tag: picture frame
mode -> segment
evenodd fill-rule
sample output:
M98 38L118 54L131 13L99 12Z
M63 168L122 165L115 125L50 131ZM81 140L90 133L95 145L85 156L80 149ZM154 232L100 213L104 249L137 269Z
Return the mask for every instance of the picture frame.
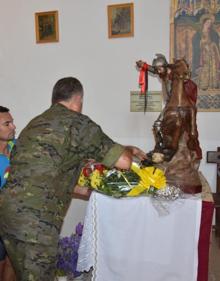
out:
M207 112L220 112L220 43L220 0L200 0L192 1L170 0L171 9L170 18L170 61L172 62L174 58L184 58L189 65L191 73L191 78L196 84L198 88L197 106L198 111Z
M161 112L162 110L162 92L160 91L148 91L146 98L144 94L140 94L140 91L130 91L130 112ZM145 97L146 99L146 109L145 106Z
M134 35L134 4L132 3L125 3L121 4L107 5L108 19L108 37L111 38L129 37L133 37Z
M207 151L206 154L207 163L215 163L220 164L220 152L218 151Z
M45 43L58 42L59 40L58 20L58 11L48 11L46 12L39 12L35 13L35 19L36 39L36 43Z

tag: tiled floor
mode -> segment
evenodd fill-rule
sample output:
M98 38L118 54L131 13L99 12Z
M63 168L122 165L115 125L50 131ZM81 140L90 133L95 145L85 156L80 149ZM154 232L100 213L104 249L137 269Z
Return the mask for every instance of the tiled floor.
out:
M209 269L209 281L220 281L220 240L219 238L217 239L213 231L212 236L210 248Z

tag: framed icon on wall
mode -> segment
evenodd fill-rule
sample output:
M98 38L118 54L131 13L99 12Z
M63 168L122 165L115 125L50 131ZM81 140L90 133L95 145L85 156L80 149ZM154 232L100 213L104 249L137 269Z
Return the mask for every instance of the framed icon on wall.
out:
M120 4L108 5L107 9L108 11L108 36L109 38L130 37L134 36L134 4L132 3L123 3L125 4Z
M36 42L39 43L43 43L58 42L59 40L58 21L58 11L50 11L46 12L41 12L35 13L35 18L36 38Z

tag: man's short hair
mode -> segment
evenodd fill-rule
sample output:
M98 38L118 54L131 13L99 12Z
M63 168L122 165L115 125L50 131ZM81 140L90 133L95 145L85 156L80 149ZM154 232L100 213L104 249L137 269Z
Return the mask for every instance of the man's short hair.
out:
M3 106L0 106L0 113L10 112L9 111L9 109Z
M58 102L62 101L66 101L70 99L73 95L78 94L83 95L83 87L80 81L77 79L73 77L66 77L57 81L53 88L52 97L52 104L58 103Z

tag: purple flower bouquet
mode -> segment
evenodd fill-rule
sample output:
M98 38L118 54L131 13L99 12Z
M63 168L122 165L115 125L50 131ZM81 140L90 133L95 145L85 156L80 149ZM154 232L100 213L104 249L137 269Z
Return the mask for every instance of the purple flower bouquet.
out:
M77 263L78 257L78 250L82 234L83 229L83 225L80 223L76 226L75 231L75 233L68 237L64 237L60 238L58 245L57 267L57 275L60 276L67 276L76 277L80 275L81 273L76 270Z

